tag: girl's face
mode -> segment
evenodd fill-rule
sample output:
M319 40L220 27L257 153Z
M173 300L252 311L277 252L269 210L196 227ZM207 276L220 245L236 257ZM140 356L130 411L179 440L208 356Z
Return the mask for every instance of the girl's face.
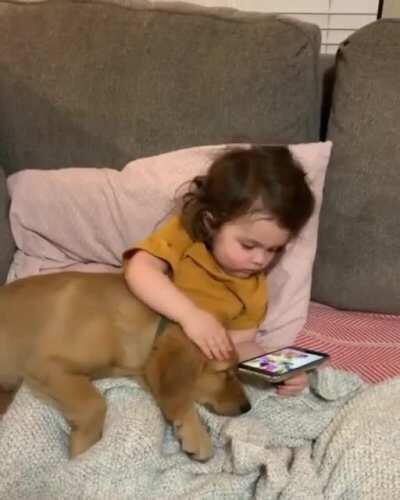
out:
M278 226L277 222L273 219L262 213L253 213L238 218L222 225L220 229L215 233L213 240L212 252L214 257L222 269L228 274L238 277L245 278L264 271L274 258L282 251L289 240L291 235L289 231Z

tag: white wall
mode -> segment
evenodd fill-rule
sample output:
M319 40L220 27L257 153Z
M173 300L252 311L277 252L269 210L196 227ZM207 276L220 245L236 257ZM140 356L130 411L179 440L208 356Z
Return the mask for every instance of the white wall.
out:
M385 17L400 17L400 0L385 0L384 2L383 15Z
M209 6L221 6L237 8L241 10L265 12L280 13L294 16L306 21L312 22L319 25L322 31L322 53L335 53L339 43L349 36L352 32L376 19L379 4L379 0L185 0L194 3ZM400 0L389 0L396 3L400 5ZM171 0L159 0L167 2Z

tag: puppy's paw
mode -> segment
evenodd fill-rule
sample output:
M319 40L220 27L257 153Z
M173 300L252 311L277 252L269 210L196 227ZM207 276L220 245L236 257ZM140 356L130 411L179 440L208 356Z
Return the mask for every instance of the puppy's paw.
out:
M74 458L88 450L92 446L101 438L101 431L86 432L81 430L72 430L70 437L70 448L69 452L70 454L70 458Z
M203 462L209 460L213 455L213 447L210 435L202 424L193 428L189 425L182 425L176 428L176 433L181 442L182 451L183 450L194 459Z

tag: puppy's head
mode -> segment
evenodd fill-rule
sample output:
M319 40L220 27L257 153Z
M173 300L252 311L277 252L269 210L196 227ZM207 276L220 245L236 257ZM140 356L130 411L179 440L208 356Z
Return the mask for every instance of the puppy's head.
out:
M202 369L198 375L194 384L193 396L195 401L204 405L212 411L218 414L232 416L244 413L250 410L251 406L246 396L244 389L237 376L237 366L238 362L236 356L231 359L226 361L212 361L208 360L203 364Z
M148 361L146 371L146 380L158 402L162 401L175 410L181 409L195 402L202 404L217 414L234 416L250 410L250 405L243 388L237 376L237 357L233 356L231 360L223 361L209 360L187 337L177 325L171 324L160 338L156 341L154 349Z

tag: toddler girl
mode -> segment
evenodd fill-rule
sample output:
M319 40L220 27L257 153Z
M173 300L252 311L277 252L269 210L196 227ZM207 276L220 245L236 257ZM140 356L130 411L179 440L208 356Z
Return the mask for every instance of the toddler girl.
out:
M288 149L282 146L251 146L253 147L227 150L213 161L205 176L197 176L181 199L179 212L146 239L124 253L126 281L131 291L148 306L169 320L179 323L186 334L207 356L222 359L229 357L233 349L232 341L237 344L254 340L257 330L267 311L267 272L282 255L287 243L299 233L313 212L314 198L305 178L303 170L297 165ZM298 394L307 384L307 375L295 375L277 389L280 394Z

